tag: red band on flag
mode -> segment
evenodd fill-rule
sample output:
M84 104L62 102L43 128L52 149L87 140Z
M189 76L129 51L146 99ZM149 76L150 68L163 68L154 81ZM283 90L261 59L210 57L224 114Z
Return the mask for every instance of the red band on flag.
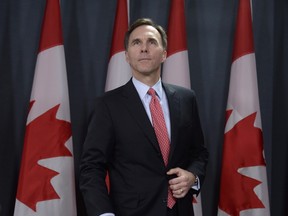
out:
M240 57L244 55L249 54L254 52L253 34L252 27L252 18L251 13L250 0L242 0L240 5L239 3L239 5L237 19L236 29L234 41L234 49L233 53L232 62L233 62Z
M169 18L169 25L167 34L169 37L169 42L173 40L173 43L169 43L167 53L167 57L174 54L174 53L179 52L185 50L187 50L186 27L185 17L183 14L185 13L184 8L184 2L185 1L182 0L178 1L171 1L171 5L170 6L173 10L173 18L171 15ZM180 36L181 40L178 40Z
M38 51L39 53L44 50L58 45L62 45L63 43L62 31L61 20L61 16L60 12L59 1L57 0L47 0L46 3L46 8L44 16L41 34L40 41L39 49ZM54 11L51 14L50 11Z
M128 28L128 24L127 7L127 0L118 0L117 6L117 10L116 14L115 19L113 34L116 35L117 35L117 37L113 37L112 42L111 50L110 54L110 58L115 54L124 50L124 40L125 34ZM118 42L121 41L121 43Z

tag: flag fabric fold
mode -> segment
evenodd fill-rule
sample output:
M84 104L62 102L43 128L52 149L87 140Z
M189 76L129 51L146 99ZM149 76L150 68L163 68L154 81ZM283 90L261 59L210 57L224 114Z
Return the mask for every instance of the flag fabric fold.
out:
M125 34L128 28L128 10L129 0L117 0L117 7L114 24L112 43L111 48L110 55L110 59L108 64L108 68L106 80L105 91L111 90L120 86L126 83L132 76L131 72L130 65L126 62L125 57L124 40Z
M40 215L43 216L77 216L76 207L73 151L68 88L63 41L60 8L59 0L47 0L43 21L39 47L32 88L30 100L30 106L27 119L21 163L14 212L14 216Z
M226 112L226 122L224 134L224 138L220 187L220 193L218 211L218 216L224 216L228 215L235 216L256 216L270 216L265 157L264 159L263 139L261 121L257 79L256 63L253 40L252 21L250 0L239 0L236 28L234 39L234 46L232 60L229 89Z
M184 0L171 0L169 19L167 33L168 39L167 58L163 65L162 77L163 81L169 83L181 86L187 88L191 89L190 76L189 63L187 47L186 23L185 18L185 4ZM202 212L201 193L197 197L193 197L193 205L195 216L202 216Z

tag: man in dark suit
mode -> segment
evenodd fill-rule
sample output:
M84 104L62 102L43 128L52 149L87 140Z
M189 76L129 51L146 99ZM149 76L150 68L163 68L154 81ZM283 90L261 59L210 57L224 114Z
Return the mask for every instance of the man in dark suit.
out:
M90 123L86 140L84 146L80 170L80 186L84 199L88 216L107 216L111 215L122 216L164 216L168 215L181 216L193 216L192 194L198 194L203 183L208 159L208 152L204 145L204 140L198 113L196 99L194 91L162 82L160 77L161 71L161 65L166 59L167 36L163 28L149 19L140 19L131 25L125 36L126 59L132 69L132 78L128 83L97 98L94 113ZM159 130L166 135L158 135L154 111L149 107L154 95L149 91L156 92L155 103L160 104L164 128ZM168 136L168 155L166 160L162 150L162 136ZM105 179L108 170L110 181L110 191L107 189Z

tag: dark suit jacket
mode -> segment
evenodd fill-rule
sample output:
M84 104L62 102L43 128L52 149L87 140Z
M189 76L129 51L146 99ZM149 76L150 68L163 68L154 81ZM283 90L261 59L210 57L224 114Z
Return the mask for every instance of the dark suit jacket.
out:
M80 170L80 187L84 198L87 211L89 216L95 216L103 213L112 212L119 216L166 216L166 201L169 176L165 173L172 168L179 167L190 171L199 177L201 184L204 179L208 153L204 145L204 141L198 114L194 91L168 84L163 84L164 89L167 96L170 113L171 127L171 144L169 161L167 167L164 164L155 133L138 94L131 80L125 85L107 93L97 99L94 114L90 123L86 140L84 146ZM193 216L192 195L195 191L191 190L185 197L177 200L180 216ZM107 168L110 176L110 194L108 194L105 182L105 177Z

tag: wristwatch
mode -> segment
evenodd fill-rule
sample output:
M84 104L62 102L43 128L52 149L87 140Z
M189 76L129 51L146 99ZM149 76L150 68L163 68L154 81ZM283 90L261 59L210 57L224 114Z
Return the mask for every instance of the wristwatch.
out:
M196 179L195 180L194 185L198 185L198 177L199 176L195 175Z

